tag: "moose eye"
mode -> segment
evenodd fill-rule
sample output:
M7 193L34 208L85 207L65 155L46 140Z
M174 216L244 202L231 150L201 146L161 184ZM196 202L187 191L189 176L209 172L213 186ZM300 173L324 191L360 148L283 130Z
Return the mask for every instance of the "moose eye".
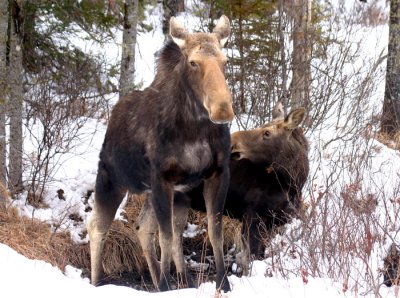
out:
M269 130L265 130L263 133L263 137L265 138L269 138L271 136L271 132Z
M199 65L194 61L191 61L189 62L191 67L195 68Z

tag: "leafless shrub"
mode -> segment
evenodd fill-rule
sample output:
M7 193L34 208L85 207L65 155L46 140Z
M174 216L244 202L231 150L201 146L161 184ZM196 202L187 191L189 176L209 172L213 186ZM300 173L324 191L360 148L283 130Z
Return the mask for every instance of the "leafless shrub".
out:
M308 205L306 216L287 227L287 231L273 239L268 251L270 272L288 278L294 276L328 277L342 284L344 292L357 293L361 295L370 294L379 297L383 282L388 280L388 272L392 273L391 278L395 279L394 271L386 257L388 247L387 243L397 243L399 234L400 205L398 201L400 190L400 177L396 176L396 168L392 167L390 157L382 162L382 152L377 153L373 140L358 142L357 137L353 135L352 142L346 143L347 149L340 150L340 155L333 154L325 156L314 166L319 167L328 161L337 164L328 172L324 173L316 168L317 173L311 177L309 186L305 194ZM386 276L383 280L382 273Z
M355 1L354 0L351 6L352 11L352 15L346 19L350 22L355 24L359 24L363 26L368 26L372 27L380 25L387 24L389 16L388 15L388 1L376 0L371 0L367 2ZM338 7L342 7L346 4L344 0L340 0L342 5ZM346 15L342 8L341 12Z
M49 71L38 74L35 78L36 82L31 84L27 91L25 118L25 133L33 148L27 151L25 158L26 186L29 198L35 198L27 202L43 200L43 192L46 188L47 183L52 180L54 175L62 164L62 155L71 152L79 146L83 139L90 139L95 131L82 128L91 121L95 121L106 118L109 110L107 95L108 91L101 88L101 82L96 72L100 66L90 61L78 61L69 65L59 65L60 71L56 81L54 81L55 74Z
M367 8L360 8L362 4L358 3L359 11L345 15L352 19L339 19L346 3L342 1L338 12L332 11L332 19L325 20L323 41L314 39L313 46L311 104L308 118L305 124L308 137L311 143L310 159L312 163L308 185L302 193L307 207L300 217L271 239L264 239L270 244L266 252L269 276L278 275L285 277L300 276L305 283L309 277L328 277L342 284L342 290L362 295L368 293L379 297L383 281L380 272L384 268L383 259L387 252L388 244L399 240L400 220L399 188L400 180L396 166L377 139L385 144L385 137L377 135L383 96L382 83L385 77L385 50L379 40L372 40L371 36L383 37L386 33L371 34L369 30L381 30L373 26L385 23L385 8L378 7L375 2ZM282 87L283 78L290 78L290 49L286 49L285 58L277 68L264 69L265 76L257 76L258 71L248 70L245 79L246 114L238 114L238 126L242 129L254 127L266 121L276 100L281 99L288 86ZM240 93L240 84L235 79L231 83L234 97ZM360 16L369 16L361 23ZM259 68L268 64L258 63ZM238 69L228 69L228 71L234 72ZM269 86L263 86L264 80ZM289 31L284 31L286 37Z

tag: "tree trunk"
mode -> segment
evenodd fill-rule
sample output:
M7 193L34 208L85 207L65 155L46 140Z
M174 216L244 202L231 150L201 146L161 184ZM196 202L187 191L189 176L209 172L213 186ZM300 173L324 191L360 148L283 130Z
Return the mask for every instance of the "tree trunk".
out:
M0 93L0 208L4 208L6 204L6 198L7 194L6 189L6 154L5 121L6 107L7 97L6 93L7 89L6 78L7 69L6 60L7 45L8 33L7 35L8 27L8 0L0 0L0 90L3 90Z
M171 16L175 16L179 12L183 12L185 9L184 4L184 0L163 0L163 8L164 12L163 21L163 27L162 27L164 35L167 35L169 32L169 21L171 17Z
M286 50L285 43L285 36L284 15L284 0L279 0L279 25L278 23L279 31L280 54L281 62L281 67L282 71L281 80L282 80L281 87L281 92L280 101L283 105L284 111L284 115L287 115L288 105L288 101L287 78L286 56L285 51Z
M309 110L310 106L310 95L311 73L311 41L309 41L311 21L311 0L294 0L293 9L292 8L294 22L292 35L293 41L292 70L293 68L291 87L290 85L292 107L302 106Z
M23 93L23 67L22 62L23 56L22 45L23 27L21 21L23 17L17 14L13 14L10 36L9 68L9 81L10 99L8 103L8 111L10 119L9 155L9 172L8 187L12 194L16 194L22 191L22 166L23 144L22 127ZM23 5L21 0L18 4L15 0L13 5ZM16 11L22 12L22 6Z
M138 9L138 0L126 0L124 6L124 10L123 39L121 65L120 88L120 97L124 96L129 93L135 89L134 81L135 65L135 50L137 35Z
M244 53L244 48L243 25L242 10L240 9L238 19L238 27L237 42L239 49L239 61L240 65L239 76L239 93L238 97L240 112L243 113L247 113L246 104L245 87L246 69ZM239 8L240 6L241 8L241 1L238 1Z
M390 14L389 33L388 56L387 61L386 80L385 91L381 123L381 131L393 139L400 128L400 0L390 0Z

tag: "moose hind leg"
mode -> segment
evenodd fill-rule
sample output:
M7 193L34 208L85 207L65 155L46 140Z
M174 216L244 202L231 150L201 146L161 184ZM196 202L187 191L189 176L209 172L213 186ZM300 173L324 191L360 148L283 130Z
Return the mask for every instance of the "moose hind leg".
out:
M113 220L116 212L123 198L123 193L117 190L109 183L105 185L101 182L104 178L98 175L96 183L94 208L90 219L87 226L90 240L91 270L91 283L94 285L100 285L103 281L104 275L104 271L102 263L102 255L107 234Z
M157 287L159 282L160 270L160 265L157 256L155 242L155 236L158 230L157 222L153 208L150 202L151 198L151 194L147 194L145 199L144 204L136 221L135 226L140 243L149 268L150 273L154 286Z
M173 233L173 237L172 256L177 270L178 280L178 286L182 285L185 287L196 287L191 276L187 271L187 267L184 260L183 252L183 248L182 237L183 231L187 223L187 218L190 207L190 200L184 193L176 192L174 198L173 221L174 226Z

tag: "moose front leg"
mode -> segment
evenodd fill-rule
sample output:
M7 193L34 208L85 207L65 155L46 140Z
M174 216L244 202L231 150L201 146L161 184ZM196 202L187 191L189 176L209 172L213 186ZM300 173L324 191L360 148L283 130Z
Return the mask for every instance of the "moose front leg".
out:
M190 199L184 194L180 192L176 192L174 198L173 221L174 225L173 234L173 251L172 255L177 271L178 286L182 285L184 287L195 287L193 280L191 276L188 272L186 264L184 260L183 251L182 235L184 229L187 224L187 218L190 207Z
M243 239L247 242L247 247L249 248L250 258L252 260L260 258L261 252L262 235L261 230L263 229L263 225L261 220L257 213L254 210L254 206L245 211L243 216L242 231L242 235Z
M208 225L208 232L214 255L216 266L217 275L216 277L217 289L221 289L226 292L231 290L226 274L224 261L223 246L222 216L228 187L229 185L229 170L226 170L221 173L215 174L204 182L204 188L203 192L206 205Z
M260 231L261 225L261 221L259 217L255 211L253 207L247 209L244 213L242 223L242 238L243 254L240 264L243 268L243 274L248 276L251 261L258 258L260 256L261 248L261 235Z

